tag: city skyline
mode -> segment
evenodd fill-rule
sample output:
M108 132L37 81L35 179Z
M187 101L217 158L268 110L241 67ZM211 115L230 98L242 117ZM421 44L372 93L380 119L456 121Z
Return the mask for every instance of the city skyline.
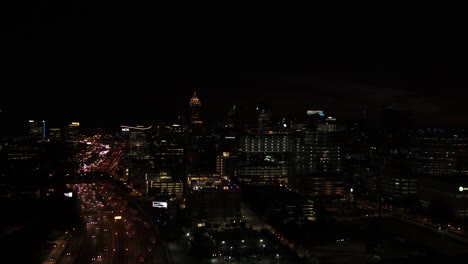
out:
M238 103L234 101L227 102L211 101L212 99L216 100L220 97L199 95L204 89L199 89L187 94L189 99L193 93L197 93L202 103L200 117L207 126L213 127L226 121L230 109L236 105L241 114L241 120L244 125L255 126L255 109L266 102L271 106L272 122L280 122L283 117L295 122L304 123L308 110L321 110L328 116L332 116L340 122L357 121L361 120L365 117L371 124L378 125L383 119L384 108L389 107L407 112L409 116L410 126L415 128L428 127L454 127L462 128L468 125L464 120L463 112L442 119L442 115L425 116L435 112L414 112L415 108L406 106L400 102L392 102L376 101L371 107L360 107L356 106L347 108L339 108L344 103L334 102L332 96L325 96L326 100L314 104L309 102L301 102L300 94L287 94L296 100L289 101L285 98L280 98L282 94L272 92L266 96L250 102ZM189 100L178 100L176 104L167 106L163 114L157 111L153 112L149 109L126 109L111 110L118 106L108 107L97 105L91 106L89 101L85 103L87 109L103 108L95 111L84 111L80 108L76 110L64 111L58 109L50 109L47 105L33 107L34 111L27 112L31 109L19 109L27 111L16 113L8 110L15 110L15 108L3 109L0 115L10 129L21 132L21 127L26 128L28 120L45 121L49 127L64 127L73 122L79 122L85 128L100 128L118 129L121 124L140 125L151 125L168 122L187 122L190 114ZM407 102L418 100L410 97ZM154 105L146 105L150 108ZM13 126L19 126L15 130Z
M1 62L2 95L0 99L0 201L4 212L0 227L0 236L7 263L165 263L170 264L221 263L420 263L460 262L468 257L468 111L465 66L468 27L463 8L450 4L433 6L407 3L341 4L308 3L304 6L285 3L190 3L146 2L58 1L6 2L0 30L4 46Z

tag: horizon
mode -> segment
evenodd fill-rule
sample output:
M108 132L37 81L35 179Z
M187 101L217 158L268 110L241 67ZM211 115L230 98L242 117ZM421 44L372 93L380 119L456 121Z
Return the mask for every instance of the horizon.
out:
M134 121L170 120L184 114L193 91L197 91L208 120L218 120L224 117L230 105L235 103L250 109L262 100L273 103L273 112L279 115L304 111L308 108L322 109L342 119L356 118L364 108L371 119L377 119L382 106L396 104L397 108L410 111L417 124L467 125L468 107L465 102L467 81L463 69L468 25L463 15L456 6L437 8L406 5L402 8L395 6L375 6L370 11L355 5L344 8L320 6L308 11L282 6L277 10L285 16L277 17L276 13L241 10L244 18L239 19L238 13L211 12L201 9L182 10L156 15L151 11L158 6L149 4L147 9L129 4L125 6L98 4L91 6L82 1L57 6L52 3L22 7L1 30L5 37L8 52L2 62L5 69L3 79L5 93L0 104L0 110L19 118L90 122L96 124Z

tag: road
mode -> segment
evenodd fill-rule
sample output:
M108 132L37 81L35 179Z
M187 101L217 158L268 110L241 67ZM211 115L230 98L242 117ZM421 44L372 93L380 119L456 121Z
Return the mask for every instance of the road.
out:
M141 212L125 199L121 197L112 184L108 183L81 183L72 185L75 194L79 197L83 227L72 231L56 241L56 245L43 262L48 264L55 263L65 264L82 263L120 263L124 264L145 263L168 263L166 250L160 246L159 240L153 226Z

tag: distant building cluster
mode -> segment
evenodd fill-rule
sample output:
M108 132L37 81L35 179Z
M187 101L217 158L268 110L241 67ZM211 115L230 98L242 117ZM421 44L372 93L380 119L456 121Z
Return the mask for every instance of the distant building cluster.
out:
M379 124L370 123L364 114L360 120L343 122L321 109L306 109L302 116L286 117L274 120L272 104L262 101L255 109L255 124L244 123L242 108L236 104L228 109L225 120L216 125L209 126L203 118L202 101L195 91L188 101L187 114L179 117L176 121L137 125L122 124L115 134L100 132L93 135L95 139L117 142L122 154L117 166L119 177L151 199L163 199L177 206L187 207L196 223L225 222L242 219L240 190L246 186L271 186L302 195L302 202L293 199L295 205L303 203L301 219L315 220L314 201L321 201L338 212L342 205L339 201L357 198L393 204L414 200L427 208L437 201L443 201L453 210L455 219L468 217L468 192L464 189L468 184L468 134L464 129L426 128L416 128L412 126L410 112L390 107L384 107ZM80 122L73 122L64 128L48 128L45 121L29 120L29 140L38 141L62 140L69 142L78 142L91 136L80 131ZM4 140L1 151L3 162L24 159L34 159L36 150L17 141ZM11 173L8 169L1 169L2 176Z

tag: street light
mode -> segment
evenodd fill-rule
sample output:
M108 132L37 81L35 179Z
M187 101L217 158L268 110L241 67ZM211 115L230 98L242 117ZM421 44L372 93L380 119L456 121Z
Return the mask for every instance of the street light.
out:
M232 255L232 252L233 246L230 246L229 260L230 263L231 261L232 256L231 258Z

